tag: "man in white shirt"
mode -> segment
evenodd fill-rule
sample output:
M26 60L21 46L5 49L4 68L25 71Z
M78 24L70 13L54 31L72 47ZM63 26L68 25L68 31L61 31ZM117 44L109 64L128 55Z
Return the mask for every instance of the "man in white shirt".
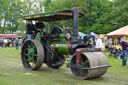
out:
M96 44L95 48L101 48L102 50L102 41L97 35L96 38Z

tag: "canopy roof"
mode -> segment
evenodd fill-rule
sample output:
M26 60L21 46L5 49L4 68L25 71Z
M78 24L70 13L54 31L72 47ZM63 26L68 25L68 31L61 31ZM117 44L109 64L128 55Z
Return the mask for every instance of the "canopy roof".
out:
M123 36L128 35L128 26L125 26L121 28L111 32L106 35L110 36Z
M34 20L41 19L43 21L47 22L56 21L63 20L72 19L73 17L73 11L71 10L62 10L60 11L56 11L44 13L38 14L29 15L25 16L17 17L18 20ZM84 13L79 12L79 17L85 16L84 15Z

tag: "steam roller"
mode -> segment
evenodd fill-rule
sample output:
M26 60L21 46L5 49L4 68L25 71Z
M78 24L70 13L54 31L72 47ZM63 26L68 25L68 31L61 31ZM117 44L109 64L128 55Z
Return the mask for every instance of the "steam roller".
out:
M105 74L106 73L109 66L105 55L101 52L82 52L81 55L80 62L76 62L78 61L76 60L80 58L77 58L77 54L74 54L70 64L69 65L71 68L72 73L77 77L83 80L84 79L89 79L99 77Z
M72 10L63 10L38 14L29 15L25 16L18 17L18 20L32 20L37 21L38 19L42 21L43 22L47 23L48 27L44 28L39 32L33 36L35 38L33 39L27 39L27 36L24 40L21 50L21 57L22 63L25 69L28 70L37 70L41 68L42 64L44 64L45 63L49 68L58 69L64 65L65 64L65 60L67 59L71 60L67 63L66 62L67 67L69 67L74 75L78 78L81 79L89 79L99 77L105 74L106 73L109 66L109 65L106 58L104 54L102 53L100 48L95 48L96 43L95 42L95 37L90 35L87 35L81 36L80 37L78 28L79 24L79 18L85 17L83 12L79 12L79 7L73 7ZM71 20L72 22L72 26L69 26L71 29L64 27L64 23L62 27L61 25L60 27L61 23L57 25L54 23L65 20Z

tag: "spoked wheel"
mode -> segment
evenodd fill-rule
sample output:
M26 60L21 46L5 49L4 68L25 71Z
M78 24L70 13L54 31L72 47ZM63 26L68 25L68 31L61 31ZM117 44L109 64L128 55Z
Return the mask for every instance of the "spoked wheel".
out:
M59 56L55 57L57 56L53 56L52 60L51 60L45 64L48 66L48 67L56 69L61 68L59 67L63 66L65 59L63 55Z
M37 40L28 40L26 41L25 41L22 47L22 50L21 57L23 65L25 68L25 69L30 70L38 70L42 65L44 61L44 49L41 43Z

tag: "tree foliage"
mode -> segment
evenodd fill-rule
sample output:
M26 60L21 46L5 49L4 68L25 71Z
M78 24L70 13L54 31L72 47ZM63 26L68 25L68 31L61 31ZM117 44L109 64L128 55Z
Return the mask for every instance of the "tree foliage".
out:
M68 9L72 9L70 8L74 5L79 5L80 7L80 11L84 12L85 13L85 17L82 19L80 19L79 28L79 30L85 33L88 33L92 31L98 33L107 33L114 30L126 25L127 25L127 22L128 18L127 20L128 12L127 14L128 4L127 6L128 1L126 0L110 0L112 1L108 0L57 0L54 2L50 3L50 7L49 9L53 11L53 10Z
M79 30L85 33L88 33L92 31L97 33L101 33L101 34L110 32L119 28L127 25L128 19L128 11L127 13L128 7L128 1L126 0L0 0L0 33L12 33L17 31L18 30L22 31L26 29L23 29L22 26L25 27L25 26L24 22L21 21L19 22L15 20L15 17L20 16L29 15L27 14L41 13L45 11L45 12L58 10L65 9L71 9L73 5L74 6L76 5L80 6L80 11L84 12L85 14L85 16L79 20ZM71 21L67 21L65 24L71 26Z

